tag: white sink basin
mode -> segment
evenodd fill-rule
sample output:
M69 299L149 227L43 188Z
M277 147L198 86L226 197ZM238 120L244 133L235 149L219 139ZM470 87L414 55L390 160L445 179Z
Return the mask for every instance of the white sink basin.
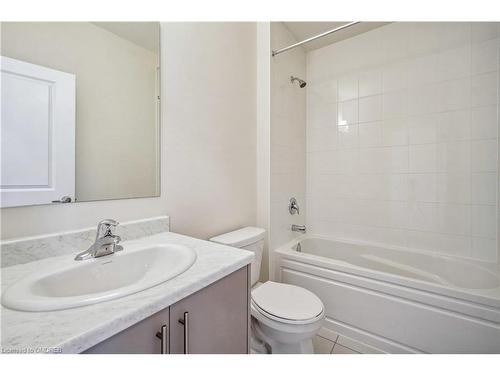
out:
M147 289L173 278L186 271L196 261L196 253L186 246L169 244L164 244L129 250L124 244L124 250L115 254L93 259L81 261L73 260L74 255L70 256L48 268L40 271L16 282L6 290L2 297L2 304L8 308L26 311L49 311L67 309L101 302L118 298Z

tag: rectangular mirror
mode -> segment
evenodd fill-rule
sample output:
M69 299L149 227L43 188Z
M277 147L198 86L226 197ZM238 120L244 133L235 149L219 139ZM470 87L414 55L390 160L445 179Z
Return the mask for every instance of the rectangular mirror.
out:
M156 22L2 22L1 29L1 207L160 196L160 25Z

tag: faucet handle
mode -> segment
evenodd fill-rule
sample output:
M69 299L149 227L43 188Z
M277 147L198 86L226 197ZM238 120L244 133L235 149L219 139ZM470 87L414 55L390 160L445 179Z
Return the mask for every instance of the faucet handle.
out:
M115 220L111 219L104 219L98 223L96 236L96 240L99 238L102 231L103 226L105 231L103 235L110 235L111 233L111 229L112 227L116 227L120 223Z
M105 219L101 221L100 220L99 225L104 225L115 226L120 225L118 224L120 223L113 219Z
M295 200L297 199L293 197L291 198L290 199L288 209L289 209L289 213L292 215L296 214L300 214L300 212L297 200Z

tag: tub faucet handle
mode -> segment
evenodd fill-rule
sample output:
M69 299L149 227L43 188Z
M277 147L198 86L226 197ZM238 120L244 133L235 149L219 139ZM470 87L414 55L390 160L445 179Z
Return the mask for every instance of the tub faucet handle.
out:
M299 207L296 198L292 197L293 198L290 198L289 206L288 208L291 215L294 215L296 212L299 216L300 212Z

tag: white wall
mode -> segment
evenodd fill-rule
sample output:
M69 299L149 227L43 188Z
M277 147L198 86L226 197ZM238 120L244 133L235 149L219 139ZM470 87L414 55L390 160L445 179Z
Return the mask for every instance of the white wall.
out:
M157 176L158 168L157 152L158 148L158 129L156 111L157 68L159 63L159 55L90 22L2 22L2 55L31 63L74 74L76 79L76 199L80 201L151 196L159 195Z
M166 89L164 100L167 108L163 116L164 128L167 135L164 150L166 154L166 211L171 217L172 231L204 238L247 225L255 225L256 215L256 23L166 23L163 32L163 40L166 51L163 84Z
M305 79L306 71L306 56L304 48L300 47L271 58L271 181L270 186L271 194L270 219L271 225L270 248L274 249L297 236L296 232L290 231L291 224L305 224L306 210L305 187L305 157L306 115L305 111L306 89L299 87L297 83L291 84L289 76L293 75ZM282 22L271 22L271 44L273 50L297 42ZM295 197L298 201L301 211L300 215L291 216L288 210L289 197Z
M256 86L255 23L228 24L224 23L164 23L162 27L162 160L161 169L162 195L158 198L117 200L60 205L52 205L1 209L1 235L2 239L56 232L94 226L99 220L108 217L123 221L167 214L171 216L171 230L203 238L244 225L254 225L256 212L256 156L255 147L256 129L255 124Z
M271 78L270 65L270 56L271 52L270 39L270 22L257 22L257 88L256 92L257 128L257 210L256 225L267 230L261 267L261 280L269 280L269 239L270 235L269 231L270 219L270 128L271 124L270 111L270 82Z
M307 58L308 97L307 104L307 185L308 205L307 224L313 233L392 244L491 261L497 260L498 124L498 81L499 53L498 24L471 23L395 23L308 53Z

